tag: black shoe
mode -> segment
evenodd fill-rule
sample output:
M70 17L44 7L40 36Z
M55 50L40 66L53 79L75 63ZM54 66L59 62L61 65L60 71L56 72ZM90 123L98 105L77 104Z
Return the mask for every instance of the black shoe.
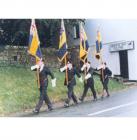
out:
M95 97L93 101L97 101L97 97L96 99Z
M66 102L64 105L65 108L68 108L69 106L68 102L67 104Z
M35 109L33 111L34 114L39 114L39 111Z
M54 109L51 107L47 109L50 111L52 111Z
M107 94L107 97L110 97L110 94Z
M83 102L83 99L81 98L78 99L82 102Z
M76 104L74 105L78 105L78 101L74 103Z
M102 101L104 99L104 95L102 95L101 97Z

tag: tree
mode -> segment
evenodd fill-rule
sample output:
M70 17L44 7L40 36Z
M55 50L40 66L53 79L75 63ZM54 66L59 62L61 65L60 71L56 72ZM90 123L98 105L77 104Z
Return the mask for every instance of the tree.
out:
M0 43L4 45L26 45L28 41L29 33L28 35L29 31L28 33L30 26L29 28L30 24L30 20L24 19L1 19L0 22Z
M30 19L1 19L0 22L0 43L4 45L16 45L27 46L28 44L29 36L31 21ZM41 47L52 47L56 48L58 47L59 37L60 23L60 19L36 19L36 24L38 31L39 36L41 44ZM85 21L82 19L66 19L64 20L67 34L69 34L69 28L72 26L79 24L80 21L83 22Z

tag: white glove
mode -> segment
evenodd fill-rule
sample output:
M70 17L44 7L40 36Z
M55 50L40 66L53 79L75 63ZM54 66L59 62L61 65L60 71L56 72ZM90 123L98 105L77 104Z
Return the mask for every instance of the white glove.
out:
M91 76L91 74L89 73L85 76L85 80L89 79Z
M86 67L86 64L84 64L81 69L82 72Z
M103 68L103 65L101 65L97 67L97 70L99 70Z
M68 69L71 70L72 68L72 64L67 64Z
M52 87L56 87L56 78L55 78L51 80Z
M60 72L62 72L67 69L67 66L62 67L64 68L60 68Z
M40 72L43 70L44 66L44 65L43 63L40 67Z
M82 75L79 79L80 82L83 83L83 80Z
M33 65L35 66L31 66L31 70L38 69L40 67L37 65Z

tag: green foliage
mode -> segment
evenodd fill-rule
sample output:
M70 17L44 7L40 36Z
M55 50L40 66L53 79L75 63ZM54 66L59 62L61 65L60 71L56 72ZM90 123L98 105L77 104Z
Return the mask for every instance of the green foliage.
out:
M2 45L24 45L28 44L29 32L31 20L27 19L1 19L0 22L0 41Z
M0 67L0 75L1 73L0 81L1 85L0 86L0 116L6 115L13 112L26 111L24 110L34 108L38 100L39 94L39 90L38 92L36 81L36 77L35 72L31 72L30 69L21 68L9 67ZM49 80L48 94L52 101L52 102L56 102L64 100L67 97L66 92L67 94L67 89L64 85L64 73L61 73L56 70L54 72L57 79L57 87L53 88L51 86L50 77ZM125 88L125 86L114 80L110 80L109 87L111 91L117 90ZM77 77L77 86L75 86L75 93L79 98L83 91L83 83L80 83ZM100 81L98 77L95 76L95 87L98 93L101 93L102 91L102 86ZM89 89L88 94L89 95L91 96L91 92Z
M36 76L32 73L26 69L9 67L4 67L6 68L0 68L1 77L0 80L1 84L0 93L0 106L1 106L0 110L0 114L2 113L9 112L7 113L19 111L21 109L23 110L30 107L34 106L36 100L38 96L38 91L36 87L34 86L36 82L35 83L35 78L31 78Z
M28 45L30 26L31 24L31 20L29 19L1 19L0 22L0 37L1 35L0 41L2 45L19 45L26 46ZM53 46L51 47L56 47L58 46L59 36L60 23L60 19L36 19L36 24L38 31L39 36L42 48L43 47L48 47ZM81 19L65 19L64 21L65 23L66 28L68 24L69 25L75 25L79 23L79 21L85 22Z

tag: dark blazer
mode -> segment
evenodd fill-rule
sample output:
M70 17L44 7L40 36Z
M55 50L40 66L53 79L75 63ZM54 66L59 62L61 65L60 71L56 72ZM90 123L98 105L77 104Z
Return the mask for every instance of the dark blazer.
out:
M51 76L52 79L54 79L54 75L48 67L44 66L43 70L40 72L39 73L40 86L42 86L43 88L43 86L47 87L48 85L48 75ZM33 70L36 71L36 69Z
M103 81L109 78L109 76L113 75L112 74L111 70L107 67L105 69L101 69L97 71L101 71L101 74L99 74L100 76L100 80ZM102 75L103 75L103 76L102 77Z
M90 78L86 80L85 84L91 85L91 83L92 85L94 80L93 77L94 73L95 75L94 70L91 66L87 72L86 70L86 76L89 72L91 75L91 77Z
M75 74L76 75L78 75L76 76L80 78L81 76L77 69L74 67L70 70L68 68L67 72L68 78L68 86L75 86L76 84ZM66 76L65 78L64 85L67 85Z

